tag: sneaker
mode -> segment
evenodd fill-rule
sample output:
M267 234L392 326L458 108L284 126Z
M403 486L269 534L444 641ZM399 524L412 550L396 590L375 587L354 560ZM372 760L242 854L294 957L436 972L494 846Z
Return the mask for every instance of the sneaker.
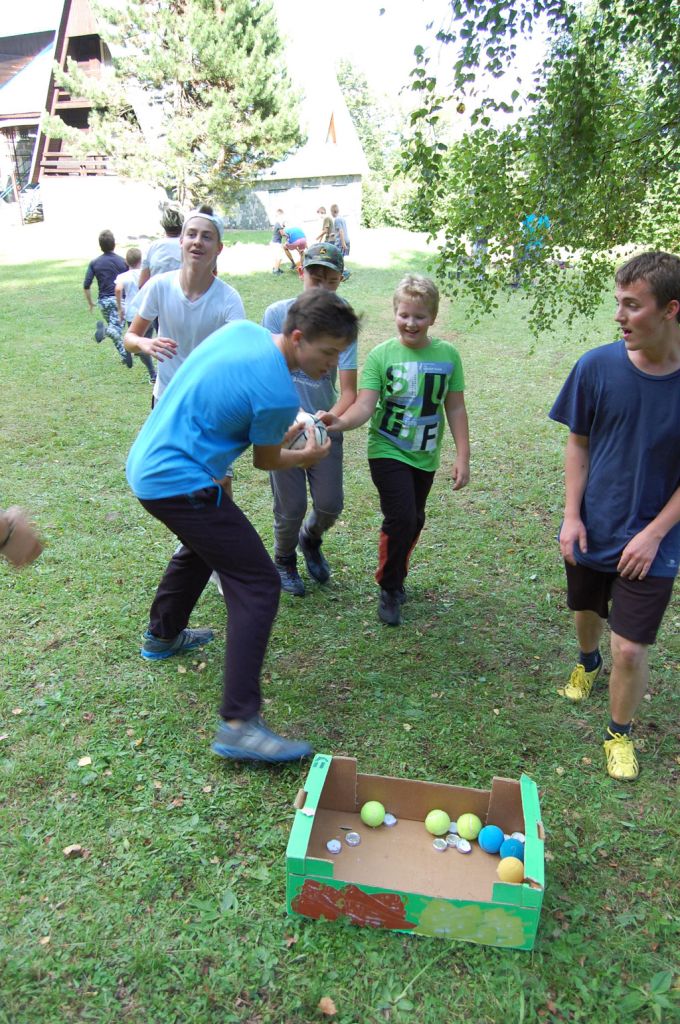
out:
M289 740L268 729L260 717L256 716L237 727L230 726L224 720L220 720L212 746L213 752L223 758L241 760L259 761L274 763L295 761L313 755L313 750L307 742Z
M95 335L94 335L96 343L100 343L104 340L105 334L105 324L101 321L97 321L96 326Z
M270 272L274 275L279 275L283 274L283 271L280 269L274 269Z
M408 598L404 586L402 586L396 591L398 603L402 605L406 603Z
M305 596L305 588L304 583L297 570L295 562L284 562L276 560L275 564L280 576L281 586L282 590L292 595L301 597Z
M378 610L379 617L385 624L393 626L398 626L402 623L401 614L401 608L402 602L400 599L399 591L390 591L382 589L380 595Z
M611 738L604 741L603 745L607 763L607 772L610 777L619 781L633 781L639 776L639 766L632 739L629 735L613 733L608 729L607 733Z
M215 637L212 629L192 629L186 628L177 636L173 639L169 640L157 638L148 630L143 635L144 642L140 652L142 657L148 660L163 660L175 655L186 653L208 643Z
M124 349L120 352L122 363L131 369L133 365L133 361L132 354Z
M300 531L298 541L300 549L304 557L309 574L318 582L322 584L328 581L331 575L331 571L328 563L321 551L321 541L314 542L304 529Z
M595 681L599 675L602 669L602 660L600 664L592 671L587 672L582 664L577 664L570 677L568 682L564 688L558 692L562 695L573 701L578 701L586 699L589 695Z

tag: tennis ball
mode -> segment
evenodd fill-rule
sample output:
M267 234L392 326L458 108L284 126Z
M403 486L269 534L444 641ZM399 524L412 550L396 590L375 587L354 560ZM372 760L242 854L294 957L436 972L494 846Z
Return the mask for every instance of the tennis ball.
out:
M482 850L490 854L497 854L499 851L504 841L504 833L498 826L492 825L487 825L479 831L478 841L479 845Z
M509 856L501 859L497 868L497 873L500 880L505 882L518 883L523 882L524 876L524 869L522 861L515 857Z
M518 840L510 838L511 839L504 840L499 850L501 858L506 858L508 857L517 859L522 863L524 860L524 844Z
M385 816L385 808L379 801L368 801L361 807L360 815L362 822L369 827L376 828L382 824Z
M436 836L440 836L448 832L451 821L449 816L445 811L438 809L434 809L428 813L425 819L425 826L428 832Z
M460 816L457 821L458 833L461 837L471 841L477 838L482 828L482 823L479 817L472 813L465 813Z

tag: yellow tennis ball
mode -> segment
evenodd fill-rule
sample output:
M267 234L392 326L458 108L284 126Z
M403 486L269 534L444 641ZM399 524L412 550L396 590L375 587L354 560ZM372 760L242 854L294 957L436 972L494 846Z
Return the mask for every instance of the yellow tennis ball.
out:
M379 801L368 801L361 806L360 815L361 819L364 824L370 827L377 828L382 824L385 816L385 807Z
M501 859L497 868L497 873L500 880L505 882L520 883L524 881L524 866L521 860L511 856Z
M450 817L445 811L438 809L434 809L428 813L425 819L425 826L428 832L433 835L440 836L447 832L451 823Z
M477 839L482 827L482 823L479 817L472 813L464 813L458 818L457 823L458 833L461 837L471 841Z

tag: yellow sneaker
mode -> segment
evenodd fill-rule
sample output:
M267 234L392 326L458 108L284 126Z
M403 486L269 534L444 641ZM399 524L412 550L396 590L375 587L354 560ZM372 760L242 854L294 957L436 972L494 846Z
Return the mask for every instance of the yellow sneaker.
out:
M585 670L583 664L577 664L571 675L567 684L559 693L572 701L580 701L586 699L589 695L595 681L599 675L602 669L602 660L597 668L589 672Z
M611 732L608 728L607 732L611 739L605 740L603 745L607 762L607 771L609 776L619 781L633 781L639 776L639 766L631 736Z

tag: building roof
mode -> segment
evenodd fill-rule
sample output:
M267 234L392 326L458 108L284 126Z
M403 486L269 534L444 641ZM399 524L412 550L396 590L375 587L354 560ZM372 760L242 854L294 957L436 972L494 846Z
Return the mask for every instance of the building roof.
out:
M44 108L46 95L53 63L54 43L51 42L15 75L0 88L0 125L10 125L37 124Z
M31 0L31 3L18 3L14 5L7 4L3 5L2 20L0 24L0 39L12 36L18 36L50 30L56 32L59 24L65 0Z

